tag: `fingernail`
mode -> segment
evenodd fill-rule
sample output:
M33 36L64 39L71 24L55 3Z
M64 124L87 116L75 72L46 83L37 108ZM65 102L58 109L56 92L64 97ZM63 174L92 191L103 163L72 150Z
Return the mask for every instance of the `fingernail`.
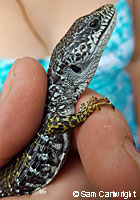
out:
M0 103L2 103L8 95L10 92L14 84L15 78L15 73L14 68L13 66L9 73L7 77L3 87L2 90L0 99Z
M47 191L46 192L46 188L41 188L43 189L40 189L34 192L32 195L46 195Z
M136 149L134 145L130 140L129 138L125 138L124 143L124 147L126 151L136 163L139 169L140 169L140 154Z

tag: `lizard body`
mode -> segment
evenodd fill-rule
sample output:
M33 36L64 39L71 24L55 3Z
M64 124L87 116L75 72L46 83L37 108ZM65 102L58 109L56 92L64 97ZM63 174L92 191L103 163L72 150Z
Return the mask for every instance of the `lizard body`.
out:
M79 113L74 113L74 107L79 97L85 90L93 77L98 65L102 53L110 37L115 25L116 17L116 11L113 5L109 4L102 7L88 15L78 18L65 35L56 46L51 57L48 73L48 96L46 102L43 120L40 129L27 147L26 147L19 153L7 164L0 169L0 197L13 196L17 196L26 194L30 194L34 191L50 183L59 171L64 162L68 152L70 140L70 131L85 121L90 114L102 106L106 106L113 107L111 103L105 98L98 99L94 97L87 102L87 105L82 105L81 109Z

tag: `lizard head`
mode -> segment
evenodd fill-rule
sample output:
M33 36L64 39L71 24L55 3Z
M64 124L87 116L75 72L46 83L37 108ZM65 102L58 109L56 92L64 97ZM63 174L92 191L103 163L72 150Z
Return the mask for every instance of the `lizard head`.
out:
M96 70L102 53L111 35L115 25L116 19L116 11L113 5L109 4L104 6L103 6L88 15L81 17L75 21L71 27L65 35L60 41L57 45L53 52L51 59L49 72L50 82L51 84L62 85L65 89L65 93L70 96L74 96L71 98L77 98L83 92L90 82L93 77Z

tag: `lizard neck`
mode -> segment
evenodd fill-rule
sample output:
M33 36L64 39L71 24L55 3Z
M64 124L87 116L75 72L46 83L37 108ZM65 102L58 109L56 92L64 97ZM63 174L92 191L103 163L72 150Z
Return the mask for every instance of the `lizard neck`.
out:
M74 105L76 104L77 100L78 97L74 96L76 95L71 95L76 93L74 93L74 88L71 86L66 85L66 82L64 82L61 84L54 84L56 83L51 84L50 82L51 82L49 78L49 80L48 95L46 105L47 103L47 112L48 112L50 116L47 117L49 117L55 114L62 115L66 115L73 114L74 112Z

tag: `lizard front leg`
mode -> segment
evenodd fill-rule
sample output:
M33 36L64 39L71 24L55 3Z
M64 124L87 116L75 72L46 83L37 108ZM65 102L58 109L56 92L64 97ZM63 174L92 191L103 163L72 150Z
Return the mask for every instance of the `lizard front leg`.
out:
M100 110L102 106L103 107L109 107L113 109L114 110L115 108L111 102L110 102L108 98L105 97L99 98L92 96L86 104L84 104L84 103L80 105L80 111L77 113L70 115L64 116L56 115L48 120L46 124L46 133L50 135L53 134L63 133L74 128L75 128L85 122L88 117L96 110Z

